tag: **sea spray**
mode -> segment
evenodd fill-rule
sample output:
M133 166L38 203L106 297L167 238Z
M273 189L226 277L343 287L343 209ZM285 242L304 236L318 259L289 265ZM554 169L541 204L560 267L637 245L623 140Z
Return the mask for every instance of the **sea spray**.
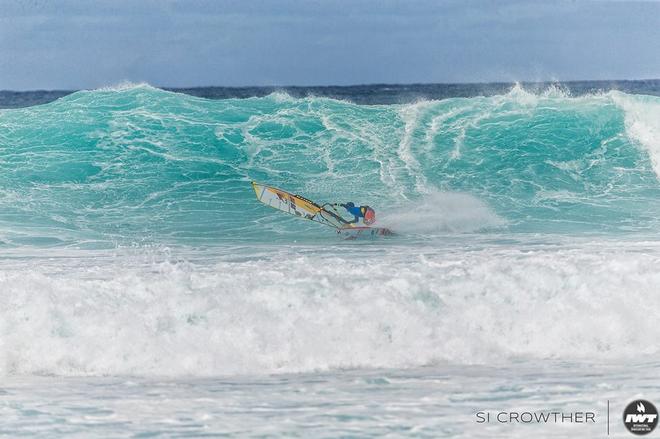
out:
M405 201L399 205L390 207L379 219L379 224L383 225L403 234L413 234L464 233L498 229L505 226L506 222L495 213L483 202L477 198L468 194L447 192L442 192L432 189L426 189L430 191L418 199Z

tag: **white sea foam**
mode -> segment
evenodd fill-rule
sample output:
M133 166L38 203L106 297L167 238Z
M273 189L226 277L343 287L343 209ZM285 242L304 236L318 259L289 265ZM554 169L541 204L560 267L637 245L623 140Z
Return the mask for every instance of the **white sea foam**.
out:
M0 277L0 374L113 375L204 375L294 372L356 367L411 367L438 363L461 364L492 364L516 358L614 360L643 355L658 356L660 347L647 341L660 336L660 310L650 305L660 300L659 247L645 244L635 246L618 243L610 247L598 244L577 247L491 246L466 248L410 246L352 245L330 248L314 247L257 254L255 249L210 263L139 262L122 256L115 259L30 259L3 263Z
M404 123L403 131L398 149L398 156L404 164L411 176L415 179L417 191L424 194L427 183L419 162L415 156L413 149L413 143L417 142L414 137L415 131L418 128L419 120L427 109L432 106L432 102L428 101L420 101L414 104L405 105L400 108L398 112L400 117Z
M660 179L660 98L651 96L644 96L630 95L619 92L610 92L610 95L616 104L624 111L625 117L626 133L645 148L648 153L656 174Z

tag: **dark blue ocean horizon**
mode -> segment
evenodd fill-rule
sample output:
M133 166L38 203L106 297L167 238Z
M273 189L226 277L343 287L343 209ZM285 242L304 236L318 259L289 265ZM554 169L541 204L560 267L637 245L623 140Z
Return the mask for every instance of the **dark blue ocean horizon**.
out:
M517 82L491 82L489 83L369 84L336 86L244 86L238 87L216 86L205 86L180 88L166 87L157 87L162 89L198 97L217 100L221 99L261 97L277 92L284 92L295 98L314 96L345 100L364 105L393 104L405 104L425 99L430 100L462 97L489 96L507 93ZM642 94L660 96L660 79L647 79L645 80L601 80L518 82L525 90L536 92L552 87L559 87L574 96L616 90L631 94ZM36 90L22 91L0 90L0 108L19 108L48 103L80 90Z

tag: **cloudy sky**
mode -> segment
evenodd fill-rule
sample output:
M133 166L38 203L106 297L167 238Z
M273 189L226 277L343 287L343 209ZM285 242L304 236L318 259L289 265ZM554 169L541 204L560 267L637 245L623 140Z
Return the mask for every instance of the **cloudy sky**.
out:
M596 0L552 1L330 0L257 0L253 1L193 0L0 0L0 89L68 89L91 88L128 81L178 87L214 85L336 85L374 83L465 82L541 80L660 78L660 1L616 1Z

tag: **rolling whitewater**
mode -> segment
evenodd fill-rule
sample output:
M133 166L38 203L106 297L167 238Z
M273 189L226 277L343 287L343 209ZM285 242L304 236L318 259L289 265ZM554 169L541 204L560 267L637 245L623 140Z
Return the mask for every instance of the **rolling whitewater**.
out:
M625 91L581 85L507 86L495 90L453 86L378 86L325 90L251 91L208 98L137 84L67 94L24 97L30 107L14 95L0 112L0 375L3 400L26 409L20 417L5 419L7 432L42 434L62 417L74 417L106 438L136 413L150 423L148 412L113 404L111 409L92 397L99 388L140 408L153 403L147 389L164 397L174 420L148 426L156 433L203 432L203 424L237 434L314 434L313 423L332 415L341 434L350 435L353 427L381 436L402 427L430 437L461 435L474 421L465 411L526 404L543 410L543 397L570 407L603 410L607 399L623 401L634 393L660 391L643 377L657 376L660 365L659 328L660 271L660 99L655 81ZM256 200L251 181L264 182L323 203L353 202L371 205L378 214L377 226L395 230L396 236L370 241L344 241L327 227L279 213ZM280 406L307 407L271 429L241 408L257 405L267 414ZM53 413L38 405L46 389L63 394L70 404ZM441 423L420 425L433 412L456 415L456 428L439 430ZM603 436L600 426L568 426L584 437ZM482 431L490 437L527 436L525 429ZM562 381L555 393L535 394L540 383ZM225 411L203 399L221 392ZM355 395L372 395L373 405L361 406ZM59 426L61 433L80 434L75 424ZM401 405L387 406L394 394Z

